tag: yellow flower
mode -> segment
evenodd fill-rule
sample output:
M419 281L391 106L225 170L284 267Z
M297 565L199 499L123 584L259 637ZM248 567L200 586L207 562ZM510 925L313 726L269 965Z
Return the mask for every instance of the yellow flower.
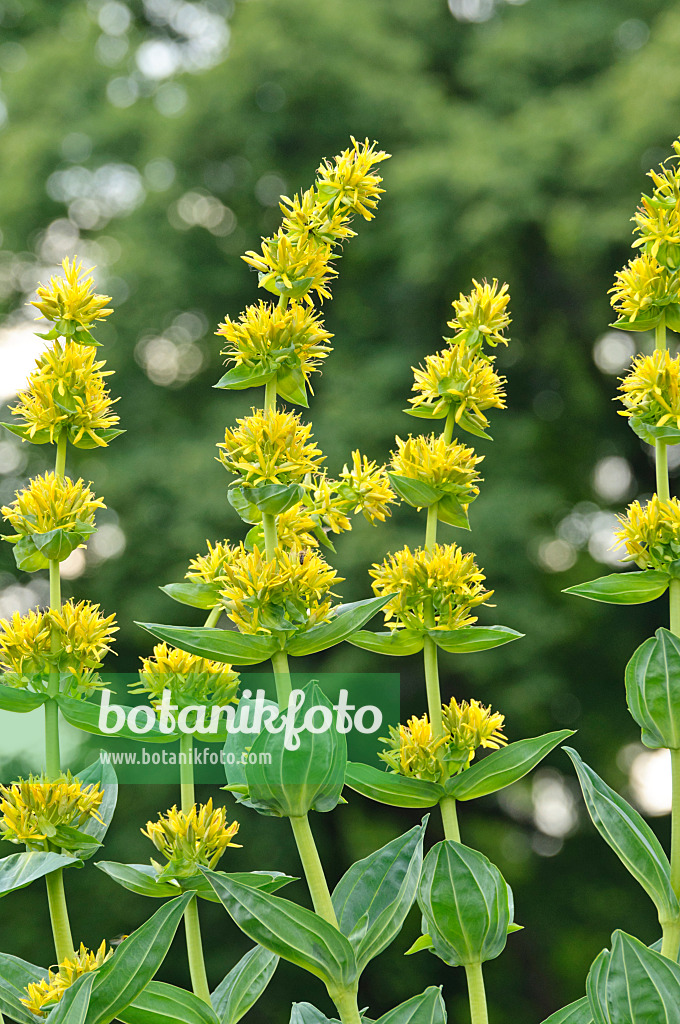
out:
M680 265L680 214L677 201L673 201L670 205L659 199L642 195L640 204L633 219L639 236L633 243L633 247L643 247L643 251L652 258L657 259L662 266L675 271Z
M212 798L206 804L194 805L187 814L174 806L164 815L160 815L157 822L148 822L142 833L151 840L156 848L167 860L167 865L163 868L155 864L161 878L166 879L188 878L197 874L201 866L213 869L227 848L238 846L233 840L239 829L239 823L235 821L227 825L227 811L222 807L213 809Z
M316 187L318 195L324 200L342 211L360 215L366 220L372 219L380 196L384 190L379 187L383 179L372 170L375 166L389 158L389 154L376 149L377 142L370 144L367 138L361 145L352 137L352 147L345 150L331 161L326 159L320 165L317 172Z
M253 409L251 416L238 419L236 429L226 428L224 443L218 444L220 451L219 460L230 472L241 477L244 484L252 486L262 484L287 484L300 482L306 474L314 471L324 459L323 454L311 439L311 425L302 423L299 417L292 413L273 411L262 411Z
M249 251L241 258L259 272L259 285L275 294L294 299L301 299L312 305L311 292L316 292L319 299L330 298L329 283L338 274L330 262L334 254L329 243L317 242L311 237L302 237L295 242L291 241L282 228L272 238L262 238L261 253Z
M476 565L473 554L465 554L456 544L442 545L436 544L432 550L417 549L413 552L407 547L393 555L388 555L382 564L374 564L369 574L374 578L373 589L377 596L393 595L383 609L386 623L392 629L408 626L418 628L426 627L450 630L472 625L477 619L471 613L472 609L488 601L494 592L484 590L483 583L485 576Z
M261 302L256 305L248 306L236 321L226 318L215 333L224 337L228 343L221 353L227 357L227 361L265 374L299 370L307 383L311 372L319 372L319 363L331 353L329 342L332 335L324 328L318 315L298 302L291 303L285 310Z
M82 447L107 446L107 435L119 422L119 418L112 410L113 402L103 380L114 371L102 371L106 361L95 361L96 349L68 340L62 344L58 341L38 358L35 369L29 376L26 389L19 392L17 405L11 407L11 412L25 422L27 438L38 443L49 441L54 443L65 430L71 443Z
M130 685L131 693L148 693L152 706L159 707L165 689L170 690L172 703L177 704L180 709L194 704L223 705L235 701L239 683L239 676L230 665L219 663L189 654L161 643L155 646L152 657L142 659L142 667L138 684Z
M14 843L45 849L50 841L62 848L68 846L57 830L62 826L80 829L92 818L101 821L98 813L104 794L98 783L85 786L69 772L54 781L42 776L31 776L8 786L0 785L0 837Z
M641 505L639 501L635 501L629 506L626 515L617 517L621 527L615 534L616 538L624 543L628 553L627 560L635 562L642 569L652 568L667 571L680 557L680 501L674 497L667 500L661 500L654 494L646 505Z
M10 619L0 619L0 668L6 673L12 675L12 684L26 687L28 678L38 673L48 674L51 649L51 619L48 611L30 611L23 615L16 611ZM5 684L9 681L6 674L2 679Z
M503 736L504 716L475 700L458 702L453 697L448 705L444 704L442 708L443 721L446 738L447 761L457 766L458 770L466 768L474 757L476 750L480 747L497 749L506 744L508 740Z
M495 278L490 285L486 280L481 284L473 279L473 287L470 293L466 295L460 294L458 300L453 300L454 317L447 324L456 332L454 341L466 340L469 345L481 346L483 341L494 347L500 343L507 344L507 339L503 333L511 322L507 309L509 299L508 286L505 282L501 287Z
M274 559L268 560L256 546L252 552L246 552L226 568L226 579L222 588L222 598L227 614L244 634L288 634L306 629L329 620L332 614L331 589L341 579L335 572L316 552L309 550L278 550Z
M478 483L482 480L476 469L484 457L475 455L474 449L459 443L447 443L443 435L411 436L406 440L396 437L397 451L392 453L391 466L394 473L412 480L422 482L452 497L465 508L479 495Z
M55 529L80 532L83 526L93 527L95 510L107 507L89 489L80 478L76 483L67 477L62 478L53 472L48 472L41 476L34 477L27 488L17 492L15 502L0 509L3 516L14 528L20 537L47 533Z
M110 308L105 308L112 297L94 293L94 286L90 271L83 271L82 262L65 258L62 263L64 277L52 277L48 286L40 285L37 289L37 299L30 303L38 308L43 318L56 324L58 332L66 336L75 336L77 341L79 330L85 331L97 321L102 320L114 311Z
M310 509L301 501L277 517L276 525L279 546L285 549L292 548L298 550L319 546L319 542L315 534L317 523Z
M50 618L58 633L62 656L70 664L77 666L68 670L77 672L77 668L86 667L92 669L100 667L113 642L113 634L119 630L115 623L115 614L106 617L99 610L99 605L84 600L76 604L71 600L62 605L61 609L49 611Z
M676 275L668 274L653 256L645 253L629 261L624 268L617 273L613 287L609 291L611 298L611 304L620 319L633 323L639 319L652 321L661 315L667 305L680 302L680 283Z
M319 520L322 530L336 534L351 530L351 524L348 514L351 510L351 503L339 494L338 483L323 474L314 477L309 493L309 498L315 517Z
M415 408L429 411L434 418L444 418L452 408L456 424L475 433L487 430L489 423L484 411L490 408L506 409L504 387L506 380L496 373L490 360L478 354L463 341L426 358L424 367L413 367L414 381L412 389L417 394L408 400Z
M185 579L195 582L209 585L220 581L225 576L225 566L231 562L237 554L243 552L243 545L232 545L226 540L213 545L207 540L208 554L200 554L191 560L188 570L185 575Z
M383 522L391 513L389 506L397 501L384 466L378 466L375 461L371 461L356 449L352 454L352 464L350 469L346 464L340 475L340 494L348 498L354 513L361 512L370 523Z
M405 726L400 724L397 728L389 726L390 737L382 739L391 745L377 756L385 762L394 773L431 782L440 782L444 776L443 760L445 737L434 738L428 715L424 714L422 718L412 717Z
M651 356L640 355L636 358L629 373L623 378L619 390L624 393L619 400L624 403L625 409L618 411L620 415L636 418L645 423L657 426L670 425L680 429L680 356L672 357L667 350L656 350Z
M337 208L334 203L320 197L316 185L304 192L289 198L282 195L280 207L283 214L282 229L294 245L311 238L316 243L336 245L347 239L355 237L356 233L349 227L352 217L346 208Z
M81 942L80 949L73 956L62 961L54 971L50 968L47 978L37 983L30 983L26 988L27 998L22 998L21 1002L34 1014L39 1017L46 1017L51 1009L60 1002L66 992L82 975L97 970L113 955L113 949L107 951L105 940L96 952L89 951Z

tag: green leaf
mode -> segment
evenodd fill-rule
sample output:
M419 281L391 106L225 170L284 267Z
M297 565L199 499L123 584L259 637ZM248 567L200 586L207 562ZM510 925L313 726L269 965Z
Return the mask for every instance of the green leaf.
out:
M28 985L46 980L48 971L8 954L0 953L0 1012L10 1017L19 1024L36 1024L36 1018L20 1001L26 994L25 990Z
M107 861L97 861L95 866L124 888L137 894L155 898L174 898L181 892L177 886L169 882L158 882L157 873L151 864L125 864Z
M186 894L164 904L152 917L120 944L113 957L98 970L92 992L86 1024L108 1024L136 999L153 978L166 956L185 909L193 895Z
M680 428L669 424L660 426L644 422L638 417L629 417L628 423L634 433L646 443L651 445L655 445L657 441L672 445L680 443Z
M424 644L423 635L414 630L405 629L374 633L363 629L347 638L349 643L356 647L380 654L392 656L407 656L419 653L423 648Z
M637 939L621 931L614 931L611 952L604 951L594 962L586 982L587 997L595 1024L661 1024L680 1024L680 967L669 959L650 949Z
M439 501L443 492L424 482L390 472L387 473L394 490L400 498L415 508L427 508Z
M99 726L100 706L90 701L72 698L64 694L59 694L56 698L60 710L65 720L73 726L85 732L99 736L106 736L110 738L111 734L103 732ZM161 733L157 723L153 725L152 729L142 734L135 732L129 728L126 721L114 735L116 739L128 739L148 743L166 743L176 738L171 735ZM131 708L124 705L120 705L124 710L126 718Z
M586 996L557 1011L544 1021L543 1024L594 1024L592 1013Z
M279 370L277 377L277 392L285 401L303 406L304 408L308 407L306 383L304 375L300 366L288 368L283 370Z
M49 564L49 560L46 555L39 551L36 547L32 537L24 536L14 545L13 551L16 565L20 571L33 572L48 568Z
M445 1005L439 987L430 986L424 992L409 999L380 1017L375 1024L446 1024L447 1018Z
M524 635L508 627L500 626L483 627L479 626L472 626L450 631L430 630L429 634L440 648L449 653L472 653L494 648L523 637Z
M468 530L470 529L468 513L465 507L450 494L444 494L437 504L437 516L438 520L452 526Z
M218 389L241 390L264 385L275 376L277 370L266 370L255 367L248 367L242 364L229 369L213 387Z
M671 886L669 862L660 843L640 814L612 789L590 768L583 761L575 750L565 747L565 751L573 762L580 782L587 808L594 825L628 870L648 894L656 906L661 921L666 921L680 914L680 906Z
M642 731L642 740L645 745L652 748L668 747L674 749L680 747L680 640L667 629L659 628L654 637L647 640L635 651L626 668L625 677L627 700L630 713Z
M225 774L229 787L242 787L242 791L231 789L237 802L255 809L255 805L250 801L247 795L247 788L244 755L249 752L258 733L248 733L241 731L230 731L223 747ZM256 702L253 698L241 697L239 704L239 712L244 722L252 722ZM279 715L278 703L264 699L262 703L265 713Z
M415 899L423 860L423 841L427 819L422 823L363 859L354 863L340 880L331 897L340 930L348 938L354 949L357 962L360 971L392 942L400 930Z
M294 637L287 645L286 649L289 654L295 656L305 656L330 648L351 637L387 603L391 595L381 596L339 606L333 619L329 622L318 625Z
M272 978L279 961L279 956L258 945L246 953L225 977L211 996L212 1005L220 1024L236 1024L251 1008L260 997Z
M444 788L435 783L403 777L372 766L348 761L346 771L345 784L360 794L379 803L397 807L428 808L436 805L445 794Z
M248 524L257 524L261 522L262 518L262 514L256 506L246 498L244 488L240 485L235 484L230 487L227 496L229 502L244 522Z
M43 555L50 560L63 561L84 541L81 533L75 530L67 530L59 528L41 534L35 533L30 536L36 548Z
M151 981L127 1008L118 1013L119 1020L126 1024L221 1024L213 1010L201 999L191 992L166 983Z
M316 682L312 681L303 689L304 699L294 715L294 727L300 730L297 749L289 749L285 746L288 728L275 732L265 729L255 739L251 748L255 763L251 764L249 759L244 769L249 799L256 809L279 816L300 817L312 810L323 812L333 810L340 800L344 783L347 756L345 735L336 729L333 705L323 693ZM325 718L332 724L322 732L314 732L302 726L308 712L315 707L325 709Z
M9 686L0 684L0 710L10 711L16 713L26 713L32 711L46 703L48 698L46 694L35 693L29 690Z
M657 314L646 314L642 313L637 316L635 320L631 320L621 317L615 322L609 325L610 327L623 330L627 332L644 332L652 330L662 319L663 313Z
M298 484L283 485L279 484L261 484L244 489L247 500L254 505L264 514L278 515L283 513L302 500L304 493L304 488Z
M178 603L189 606L206 610L214 608L219 603L220 589L217 584L206 584L187 581L178 583L172 583L158 588Z
M138 622L137 624L159 639L163 640L191 654L220 662L238 665L254 665L270 659L278 648L278 643L273 637L241 634L235 630L199 627L187 627Z
M447 418L448 413L446 408L438 412L434 412L434 408L429 408L426 406L421 405L403 409L402 412L414 417L429 420L439 420Z
M328 985L339 987L349 986L357 980L358 970L351 944L338 930L316 914L280 897L266 894L235 882L228 882L205 869L204 874L213 886L222 903L238 925L252 940L318 977Z
M436 844L425 857L418 895L418 901L433 943L432 951L450 966L477 964L496 958L504 949L512 916L510 889L497 868L481 853L449 840Z
M113 766L105 762L99 757L96 761L81 771L77 773L77 777L84 786L98 784L105 794L98 810L98 818L90 818L80 831L92 837L97 841L102 842L107 832L115 812L118 794L118 786L117 777ZM87 852L83 850L76 850L76 855L82 859L86 859L94 853L94 849Z
M649 570L617 573L603 577L593 581L568 588L562 592L604 603L629 605L646 603L656 599L664 594L668 588L670 580L669 575L657 570Z
M85 434L77 441L73 440L71 435L75 436L76 427L69 429L69 439L75 448L85 450L91 450L97 448L102 448L91 437ZM97 430L97 436L107 445L113 440L127 431L119 429L112 429L105 430Z
M97 974L93 972L81 976L68 988L59 1002L49 1015L49 1024L86 1024L92 991Z
M57 870L79 862L79 858L51 852L24 852L10 855L0 859L0 897L30 885L33 881Z
M311 1004L307 1002L293 1003L291 1011L290 1024L339 1024L335 1020L327 1018L323 1013Z
M30 427L26 425L7 423L2 422L0 425L16 436L35 444L42 444L51 443L50 433L48 429L36 431L31 438Z
M446 785L446 792L459 800L471 800L499 791L519 780L529 772L560 743L575 733L571 730L559 730L536 737L519 740L491 753L459 774L449 779Z

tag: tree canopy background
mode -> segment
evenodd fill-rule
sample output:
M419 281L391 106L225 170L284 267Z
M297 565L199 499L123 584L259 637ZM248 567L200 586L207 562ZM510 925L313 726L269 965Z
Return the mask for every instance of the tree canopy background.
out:
M582 756L615 787L628 793L639 734L625 711L622 670L633 649L659 625L660 605L614 610L563 596L563 588L607 571L613 514L654 486L648 453L614 410L616 378L634 350L625 337L610 337L607 289L629 252L631 217L649 167L663 158L680 130L680 8L669 0L507 0L351 0L145 1L0 0L0 292L5 342L29 337L25 301L65 254L97 264L97 289L111 293L116 313L100 333L125 434L104 453L76 453L69 466L93 483L109 507L95 552L65 592L97 601L120 620L115 671L133 671L150 644L134 620L188 622L201 617L170 602L157 587L182 577L188 561L209 539L241 539L243 527L226 501L227 478L213 456L225 426L248 409L252 396L212 390L222 371L216 324L258 298L257 280L239 257L279 223L278 196L307 187L320 160L345 148L350 137L375 139L394 156L384 167L385 193L377 217L347 246L325 315L335 343L311 406L315 434L336 473L355 446L383 461L395 437L421 428L403 414L415 364L440 347L451 302L476 276L508 280L512 298L512 343L498 358L508 379L509 411L493 416L494 445L479 441L486 481L471 514L473 533L455 540L474 549L497 596L493 618L527 634L522 642L473 658L443 658L445 692L480 699L505 713L511 739L569 726ZM531 781L462 809L463 836L497 863L514 889L520 931L486 972L492 1020L537 1022L583 992L586 969L617 926L653 942L659 930L651 907L586 820L566 757L557 751ZM419 930L415 910L398 941L369 968L361 993L373 1017L430 984L444 982L451 1020L466 1020L464 977L429 956L402 957ZM416 815L374 808L357 796L333 815L315 815L313 824L333 882L350 862L407 828ZM89 944L131 931L154 907L118 888L90 866L68 876L75 935ZM339 541L336 559L346 600L369 594L368 565L406 542L419 543L424 523L402 506L383 528L360 523ZM46 901L38 885L2 901L0 948L38 963L50 962ZM124 790L105 853L109 860L147 860L152 851L137 829L176 798L172 789ZM296 854L284 823L241 813L243 850L230 852L230 866L297 870ZM325 993L284 963L251 1019L287 1021L290 1000L310 999L328 1010ZM216 985L248 944L220 907L204 909L210 980ZM6 503L29 475L47 468L47 449L19 445L7 434L0 443L0 498ZM45 598L40 581L16 572L9 547L0 553L0 605L3 615ZM395 667L345 645L309 668L385 671ZM417 659L401 661L403 717L425 707L420 665ZM188 981L180 939L162 975L180 984ZM653 822L667 842L668 817Z

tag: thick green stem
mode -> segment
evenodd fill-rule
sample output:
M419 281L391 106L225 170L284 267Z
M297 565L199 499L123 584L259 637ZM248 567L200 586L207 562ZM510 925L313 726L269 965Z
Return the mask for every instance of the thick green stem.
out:
M63 881L63 868L45 876L54 942L57 960L61 961L74 957L74 949L66 903Z
M195 804L193 753L194 748L193 735L183 732L180 736L180 772L181 806L183 812L188 813Z
M484 983L481 964L465 965L468 986L471 1020L472 1024L488 1024L488 1016Z
M316 913L337 928L338 924L325 875L310 826L307 814L303 816L289 818L312 900Z
M680 949L680 921L671 921L662 925L663 936L662 941L661 954L673 961L677 962Z
M442 703L439 680L437 647L433 639L429 636L424 637L424 657L425 679L429 714L434 736L438 738L443 735Z
M49 699L45 705L45 748L46 770L48 776L55 779L60 773L60 749L58 707L55 699ZM61 609L61 594L59 562L51 560L49 564L50 609L57 611ZM55 666L50 669L48 681L48 692L51 698L55 698L59 691L59 669ZM58 653L60 645L58 630L53 625L51 633L51 651L53 655Z
M274 671L277 696L280 710L284 711L287 707L292 688L287 652L281 651L277 651L271 658Z
M432 550L436 544L437 532L437 510L438 502L428 507L427 513L426 536L425 546L427 550Z
M655 345L656 349L662 351L667 348L665 315L655 329Z
M656 477L656 487L658 496L660 500L668 500L670 496L668 472L667 445L662 441L657 441L655 445ZM655 346L657 350L664 351L667 347L665 318L660 321L655 330Z
M277 387L277 378L276 374L272 379L265 384L265 410L268 412L274 412L276 409Z
M444 830L445 838L460 843L461 840L457 814L456 799L450 795L442 799L439 804Z
M269 561L273 560L275 556L275 551L278 545L278 540L276 522L276 516L272 514L263 513L263 526L266 556Z
M443 433L444 440L448 444L452 443L453 431L455 424L455 416L453 408L451 407L447 416Z
M186 940L190 973L194 994L209 1005L211 1005L210 993L204 959L198 909L197 896L193 896L184 913Z
M333 1000L338 1011L342 1024L361 1024L361 1016L359 1012L357 998L357 986L349 988L344 988L335 990L329 990L329 994Z
M222 607L218 605L210 611L209 615L208 615L204 624L204 628L210 628L216 626L219 619L222 611Z
M60 436L57 444L57 448L55 464L55 475L59 477L64 477L65 475L67 447L67 436L64 431Z

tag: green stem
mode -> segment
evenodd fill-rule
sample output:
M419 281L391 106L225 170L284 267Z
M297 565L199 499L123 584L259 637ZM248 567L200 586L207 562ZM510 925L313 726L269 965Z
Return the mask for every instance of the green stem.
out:
M357 986L328 991L335 1004L339 1014L342 1024L361 1024L361 1018L358 1007L357 996Z
M277 697L279 708L283 712L287 707L292 689L288 657L285 651L276 651L271 659L275 677Z
M194 894L184 913L186 939L189 965L193 991L195 995L211 1006L210 993L204 959L198 908L197 898Z
M65 432L62 432L57 443L57 448L55 464L55 475L58 477L64 477L65 475L67 447L67 436Z
M195 802L193 754L194 745L192 734L180 733L180 774L181 808L184 813L189 813Z
M293 832L315 911L321 917L337 928L338 924L323 868L309 823L308 814L302 816L289 818Z
M488 1016L484 983L481 963L480 964L465 965L465 969L467 978L471 1020L472 1024L488 1024Z
M677 962L680 949L680 921L672 921L662 924L663 934L661 954L673 961Z
M455 415L452 407L451 406L447 416L443 433L445 443L450 444L452 440L455 421Z
M276 522L276 516L272 514L263 513L263 526L266 556L268 561L274 560L275 555L275 551L278 545L278 540Z
M437 738L442 736L444 731L442 712L442 705L438 669L438 660L437 647L434 640L427 634L424 638L424 660L425 678L428 708L433 734Z
M666 329L665 314L655 329L655 345L656 349L662 351L667 348Z
M60 748L58 708L55 698L59 691L59 672L56 665L50 668L48 683L48 693L52 699L48 700L45 705L45 748L46 770L48 776L54 778L60 775ZM59 562L50 559L49 566L50 609L57 611L61 609L61 592ZM51 632L51 654L56 655L60 648L60 641L57 628L53 626Z
M63 881L63 869L59 869L45 876L51 921L56 955L59 962L74 957L74 949L65 897Z
M428 507L427 513L426 536L425 545L427 550L432 550L436 544L437 530L437 513L438 503L435 503Z
M668 500L670 496L668 472L667 445L662 441L657 441L655 445L656 477L656 482L657 494L660 500ZM665 318L663 316L662 319L655 329L655 346L657 351L665 351L667 347Z
M440 810L444 829L445 838L460 843L461 840L457 814L456 799L451 796L445 796L439 803Z
M204 624L204 628L210 628L216 626L219 620L222 610L222 606L218 605L210 611L209 615L208 615Z
M272 379L265 384L265 410L268 412L273 412L276 410L277 388L277 376L275 375Z

